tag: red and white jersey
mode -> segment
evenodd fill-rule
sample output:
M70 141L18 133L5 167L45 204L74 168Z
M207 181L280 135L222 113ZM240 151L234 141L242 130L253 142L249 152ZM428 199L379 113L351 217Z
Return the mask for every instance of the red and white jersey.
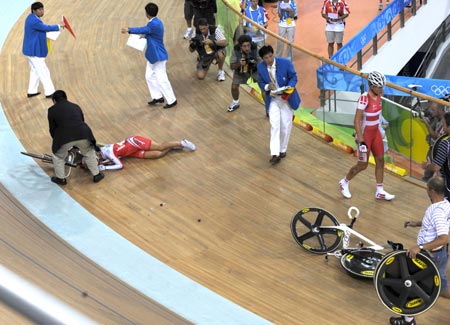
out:
M346 14L350 14L349 8L345 0L339 0L335 3L331 0L325 0L322 7L322 14L323 14L330 18L336 19ZM343 32L345 28L344 20L333 21L328 18L325 31Z
M357 109L364 110L363 117L361 121L361 128L362 132L367 127L371 129L374 128L378 128L380 121L380 116L382 112L382 105L381 96L379 96L375 99L366 92L360 96L358 103Z
M105 166L105 169L110 170L120 169L124 167L120 159L120 158L133 156L131 157L143 158L145 151L150 150L152 140L141 136L132 136L120 142L113 144L109 144L105 146L100 148L103 158L111 160L115 164Z

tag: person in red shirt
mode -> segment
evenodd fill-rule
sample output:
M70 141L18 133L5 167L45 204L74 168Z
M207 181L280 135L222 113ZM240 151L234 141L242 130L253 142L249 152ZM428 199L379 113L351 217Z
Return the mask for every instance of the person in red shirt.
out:
M196 151L196 145L186 139L182 139L181 141L175 141L158 143L148 138L140 136L132 136L118 143L110 144L100 147L101 159L99 159L108 161L108 164L99 164L99 170L115 170L122 169L123 165L120 159L127 157L132 157L144 159L154 159L163 157L170 151L176 149L185 149L189 151Z
M338 44L337 45L337 50L343 47L343 41L345 26L345 19L349 16L350 12L349 8L345 0L325 0L322 9L321 13L322 17L326 20L326 24L325 33L328 45L328 54L330 58L334 53L334 43Z
M394 199L395 195L390 194L384 190L383 186L384 170L384 147L382 137L379 129L380 117L382 110L381 96L386 82L384 75L376 71L368 73L369 91L362 94L359 99L357 109L354 120L354 125L356 133L355 139L358 145L358 162L350 169L345 177L339 183L340 191L345 198L351 198L351 194L349 190L349 182L359 173L367 168L370 152L372 152L375 159L375 176L377 184L376 199L387 200L389 201Z

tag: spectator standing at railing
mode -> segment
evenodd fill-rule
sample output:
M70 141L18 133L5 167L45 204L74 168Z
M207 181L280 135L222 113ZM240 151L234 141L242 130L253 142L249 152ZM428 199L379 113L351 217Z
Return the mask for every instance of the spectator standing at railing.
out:
M343 41L345 26L345 20L350 14L349 8L345 0L325 0L322 9L322 16L326 21L326 25L325 32L328 45L328 56L331 57L334 53L334 43L338 44L337 45L337 50L343 47Z
M251 6L251 0L240 0L240 5L241 11L242 13L246 10L245 9ZM259 6L263 6L263 0L257 0L257 2Z
M297 13L297 9L296 2L292 0L279 0L277 8L277 14L279 18L278 31L278 35L286 39L290 42L294 42L296 25ZM283 57L283 55L285 44L282 40L277 40L277 44L276 57ZM292 60L292 46L288 45L287 48L285 57Z
M383 0L379 0L379 11L383 10ZM384 1L386 2L386 6L388 6L390 2L389 0Z
M268 26L268 20L266 11L264 7L258 5L258 0L249 0L250 5L244 10L245 16L252 20L262 27L267 28ZM249 22L244 20L243 23L244 33L251 36L252 40L257 46L258 51L265 43L266 36L264 31L260 30L253 25Z
M450 157L450 136L446 136L440 139L439 143L435 144L438 147L432 151L436 151L436 156L432 158L432 162L426 164L426 170L432 171L434 175L437 175L440 171L440 175L444 178L445 182L445 194L446 198L450 201L450 163L449 165ZM445 112L443 120L443 129L446 134L450 134L450 112Z
M427 164L430 164L433 159L432 154L432 149L437 139L441 136L445 134L443 127L443 120L445 112L444 106L433 102L430 107L427 116L420 117L424 123L427 128L428 133L426 137L426 140L429 146L426 156L427 160L424 166L424 175L422 180L426 181L433 176L433 172L426 169Z

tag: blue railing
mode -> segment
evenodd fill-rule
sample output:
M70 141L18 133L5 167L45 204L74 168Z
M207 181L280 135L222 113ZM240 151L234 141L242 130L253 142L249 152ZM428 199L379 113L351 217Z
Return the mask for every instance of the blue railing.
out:
M355 57L361 62L360 56L363 50L370 42L376 43L377 35L385 29L391 30L391 26L392 22L397 15L400 15L400 20L404 19L403 11L406 6L410 5L412 0L395 0L383 11L338 51L331 59L346 66ZM330 64L325 64L317 69L317 88L325 90L360 92L362 84L367 90L367 81L359 76L342 70ZM422 86L416 91L430 96L439 98L450 92L450 81L446 80L418 78L414 77L397 76L387 75L386 77L388 82L407 88L412 84ZM386 86L384 95L409 96L408 94ZM412 3L414 11L415 9L415 0ZM402 20L401 27L405 24ZM357 64L360 70L361 64ZM374 51L376 55L376 49Z

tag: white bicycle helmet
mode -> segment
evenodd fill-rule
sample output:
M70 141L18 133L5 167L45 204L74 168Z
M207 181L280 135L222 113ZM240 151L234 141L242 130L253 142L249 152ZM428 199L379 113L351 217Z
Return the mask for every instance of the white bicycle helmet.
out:
M386 80L385 76L381 73L376 71L373 71L368 74L368 79L369 85L377 87L384 87L386 84Z

